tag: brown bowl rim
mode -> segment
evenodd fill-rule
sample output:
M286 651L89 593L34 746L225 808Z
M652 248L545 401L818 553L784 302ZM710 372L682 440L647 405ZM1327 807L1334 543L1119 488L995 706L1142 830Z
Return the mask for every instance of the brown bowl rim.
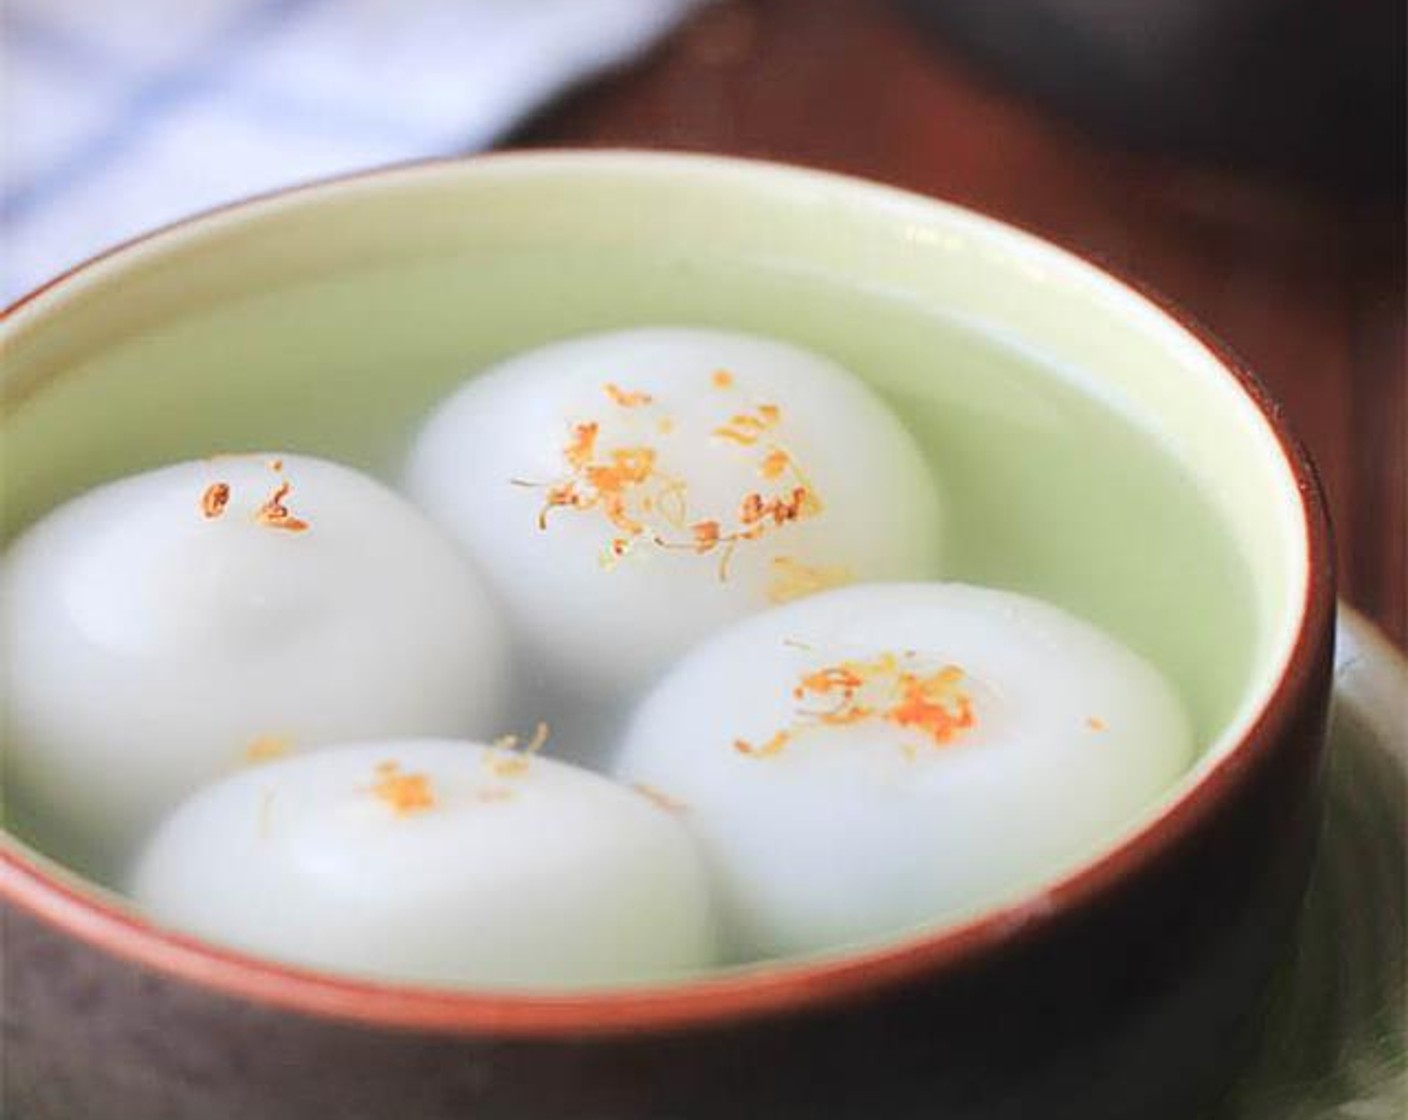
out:
M351 184L472 164L603 155L653 161L781 169L926 203L938 202L1033 238L1071 256L1143 298L1202 344L1255 406L1276 439L1300 493L1309 569L1299 625L1284 672L1248 731L1177 800L1123 841L1026 896L962 922L870 949L816 959L752 966L672 983L568 993L508 992L423 987L327 974L254 957L153 925L112 899L77 888L9 842L0 847L0 897L65 933L127 961L248 1001L310 1015L376 1027L504 1037L560 1039L701 1027L855 1001L910 980L958 971L983 957L1028 945L1057 919L1074 916L1187 840L1234 798L1265 758L1279 750L1328 658L1333 629L1334 571L1322 486L1308 455L1264 385L1230 349L1177 304L1089 253L974 208L846 174L758 159L616 148L555 148L548 151L504 151L461 157L411 160L295 184L210 208L120 243L69 268L0 311L0 325L41 296L134 247L273 200Z

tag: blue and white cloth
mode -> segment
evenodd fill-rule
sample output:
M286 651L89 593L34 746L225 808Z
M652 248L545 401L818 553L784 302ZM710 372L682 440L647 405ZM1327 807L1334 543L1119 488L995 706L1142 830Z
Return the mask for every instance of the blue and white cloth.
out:
M571 85L637 58L679 23L700 0L0 0L0 173L0 303L6 303L70 265L124 239L201 209L290 183L408 158L464 152L490 145L529 113Z

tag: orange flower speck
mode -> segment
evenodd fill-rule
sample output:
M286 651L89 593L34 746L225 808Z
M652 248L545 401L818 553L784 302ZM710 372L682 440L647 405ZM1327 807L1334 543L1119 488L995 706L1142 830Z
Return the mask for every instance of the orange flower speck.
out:
M792 689L792 697L802 704L793 723L758 746L741 739L733 741L736 751L760 759L778 754L790 743L820 728L848 726L874 720L886 723L902 731L917 732L930 747L946 747L976 725L976 714L963 670L950 664L930 673L906 667L913 655L885 652L867 660L848 660L807 671ZM906 757L915 757L913 743L901 743Z
M425 774L401 772L398 762L386 761L377 765L375 782L371 788L372 793L391 808L399 818L426 811L434 807L436 801L429 777Z

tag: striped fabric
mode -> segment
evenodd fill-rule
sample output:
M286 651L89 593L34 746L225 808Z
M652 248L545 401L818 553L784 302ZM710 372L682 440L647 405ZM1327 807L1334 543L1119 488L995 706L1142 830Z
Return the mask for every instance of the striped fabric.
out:
M670 31L699 0L3 0L0 4L0 105L0 303L9 301L69 265L130 236L206 207L290 183L394 160L475 150L493 142L522 117L574 83L632 60Z

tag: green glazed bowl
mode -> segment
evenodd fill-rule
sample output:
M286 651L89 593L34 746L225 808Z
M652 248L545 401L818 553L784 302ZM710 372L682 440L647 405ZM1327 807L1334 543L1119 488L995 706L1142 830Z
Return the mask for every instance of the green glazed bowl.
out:
M1177 787L1099 851L963 921L851 952L718 973L677 985L568 995L413 989L290 969L166 932L34 846L19 812L0 864L13 983L6 1044L11 1090L24 1117L346 1117L1081 1116L1178 1115L1215 1089L1255 1010L1304 888L1318 815L1333 595L1324 512L1312 471L1260 388L1230 357L1169 311L1075 256L969 211L855 180L753 162L603 151L512 155L398 168L258 199L162 231L82 267L9 309L3 325L3 534L8 538L60 501L104 479L212 451L275 447L338 458L393 479L417 419L459 380L503 355L576 332L653 323L711 325L775 335L831 355L869 380L919 437L943 492L947 551L942 575L1039 594L1105 626L1161 666L1186 698L1204 753Z

